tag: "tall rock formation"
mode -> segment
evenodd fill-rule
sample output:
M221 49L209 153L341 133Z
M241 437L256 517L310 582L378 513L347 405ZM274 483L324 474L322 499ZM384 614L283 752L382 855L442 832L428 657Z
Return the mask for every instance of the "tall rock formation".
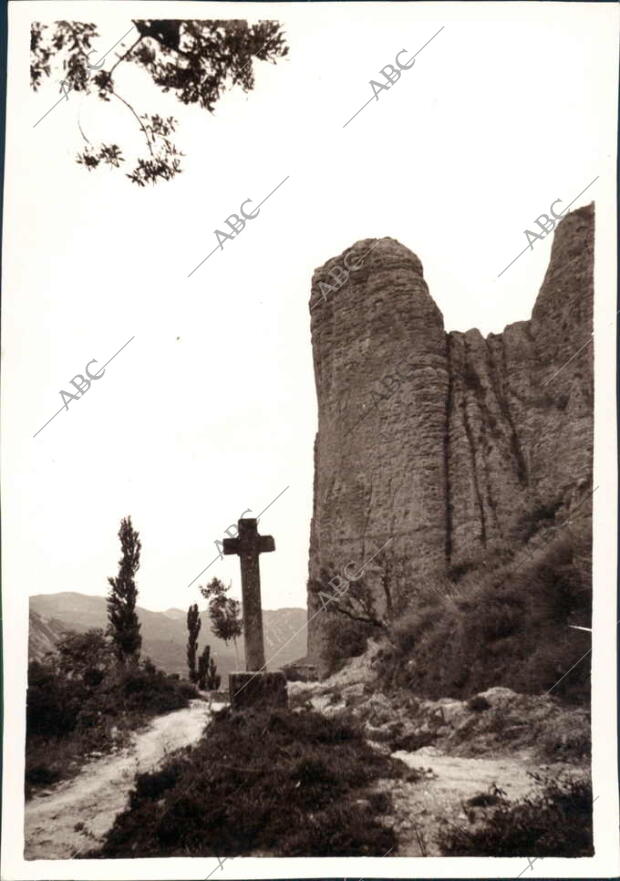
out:
M550 263L530 319L507 326L503 332L483 338L478 330L445 333L442 316L427 290L420 259L394 239L363 240L314 272L310 308L319 418L315 449L314 505L310 543L310 579L318 579L323 568L339 572L349 563L357 569L390 539L389 554L404 566L409 583L466 570L497 544L519 542L519 522L536 511L557 518L586 503L592 476L593 409L592 290L594 211L592 205L568 214L556 228ZM326 620L314 595L309 593L309 655L320 664ZM371 565L365 574L371 580L378 576Z

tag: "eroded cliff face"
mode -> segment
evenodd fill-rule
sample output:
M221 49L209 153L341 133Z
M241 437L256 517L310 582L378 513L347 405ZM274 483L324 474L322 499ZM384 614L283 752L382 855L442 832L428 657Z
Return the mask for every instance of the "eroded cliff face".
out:
M556 229L550 263L530 319L510 325L501 333L483 338L478 330L445 333L442 315L429 294L419 258L391 238L361 241L314 272L310 307L319 418L315 449L314 507L310 543L310 579L318 579L323 568L339 572L349 563L361 566L388 541L389 554L403 565L411 585L465 568L498 543L517 543L523 515L539 510L556 519L585 504L591 490L593 415L592 289L594 212L591 205L569 214ZM320 664L325 620L313 594L309 593L309 655ZM369 578L378 577L371 564L365 574Z

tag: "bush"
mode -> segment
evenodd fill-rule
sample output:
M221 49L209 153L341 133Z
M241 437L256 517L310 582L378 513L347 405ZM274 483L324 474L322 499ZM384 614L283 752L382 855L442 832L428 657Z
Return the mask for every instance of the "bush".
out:
M576 536L563 532L539 549L535 557L516 566L498 557L495 566L463 576L456 595L442 597L437 590L419 590L417 610L407 614L392 626L388 644L377 658L376 668L385 686L409 688L422 696L434 699L445 697L467 698L492 686L501 685L522 693L541 693L553 688L553 695L575 702L586 702L589 698L589 661L585 656L580 664L574 665L588 651L588 635L569 629L569 622L589 622L591 597L589 535Z
M322 657L327 667L327 674L330 675L343 667L349 658L361 655L366 649L368 638L372 635L376 635L376 628L363 623L347 619L342 616L331 615L327 618L324 626L325 642L325 649Z
M592 793L589 781L561 778L543 781L535 777L540 782L545 782L542 794L511 803L503 798L481 826L470 828L452 826L439 832L438 840L443 854L451 856L492 856L496 857L527 856L584 857L593 855L592 832Z
M145 713L149 715L157 715L186 707L190 698L197 697L196 689L189 683L176 681L169 678L160 670L136 667L125 670L120 675L118 684L113 683L113 692L119 691L123 699L123 706L126 711Z
M61 776L59 771L43 763L27 767L25 777L27 786L33 787L38 786L48 786L58 781Z
M562 499L551 502L537 504L534 508L523 513L519 520L515 529L515 535L525 542L542 529L554 524L556 515L562 504Z
M61 677L52 665L46 665L36 661L30 663L28 671L28 684L26 710L27 734L30 736L38 734L53 737L65 736L75 728L79 711L87 692L80 683Z
M142 665L132 664L126 667L108 663L111 656L100 631L90 631L85 634L67 634L59 644L59 652L42 662L31 662L28 672L26 762L26 794L28 798L36 787L49 785L76 772L92 752L107 752L127 740L127 733L145 723L150 717L186 707L190 699L198 696L195 688L188 683L170 678L146 659Z
M367 799L358 804L360 794L374 779L399 776L407 769L392 759L377 755L366 743L360 729L313 712L296 713L285 710L234 714L227 708L215 715L198 747L183 751L154 774L138 775L128 809L117 818L101 850L88 856L119 857L238 855L259 852L283 856L380 856L397 845L393 834L376 820L378 806ZM387 809L384 797L379 807Z
M585 720L573 714L569 724L558 725L546 730L542 736L539 747L542 757L549 761L570 762L578 762L590 759L591 751L591 731L589 719Z

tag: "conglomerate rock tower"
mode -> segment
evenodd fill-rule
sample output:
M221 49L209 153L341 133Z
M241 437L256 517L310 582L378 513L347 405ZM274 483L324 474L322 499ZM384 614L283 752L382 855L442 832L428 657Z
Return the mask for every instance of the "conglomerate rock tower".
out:
M405 566L411 585L476 564L496 542L514 542L515 528L525 513L539 509L555 517L566 516L591 493L593 429L593 354L592 335L594 210L592 204L568 214L557 227L548 269L530 318L510 325L500 334L481 335L478 330L445 333L442 315L429 293L419 258L394 239L363 240L317 270L313 276L310 310L318 409L309 578L318 579L322 570L340 571L348 563L362 564L390 539L389 552ZM313 593L309 592L309 657L321 664L326 619ZM347 280L329 297L324 292L345 276L342 266L350 267ZM377 577L370 566L366 577Z

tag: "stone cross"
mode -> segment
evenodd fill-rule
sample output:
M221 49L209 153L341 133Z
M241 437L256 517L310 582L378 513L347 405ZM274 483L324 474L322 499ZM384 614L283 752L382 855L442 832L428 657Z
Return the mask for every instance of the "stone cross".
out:
M238 520L238 537L223 539L223 555L237 554L240 558L241 571L246 671L261 671L265 666L260 586L259 553L276 551L273 536L262 536L258 534L256 518L246 518Z

